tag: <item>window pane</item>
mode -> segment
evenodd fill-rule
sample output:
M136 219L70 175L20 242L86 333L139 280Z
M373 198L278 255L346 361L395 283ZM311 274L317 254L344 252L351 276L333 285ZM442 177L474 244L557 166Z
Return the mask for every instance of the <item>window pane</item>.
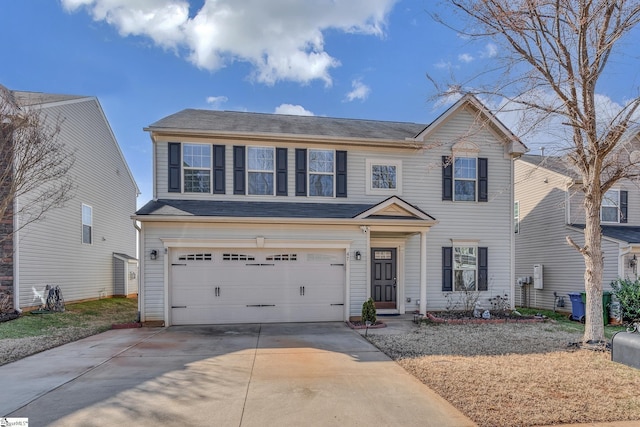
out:
M210 171L206 170L184 170L184 192L206 193L210 193Z
M274 149L269 147L248 147L248 169L258 171L274 171Z
M309 177L309 192L310 196L318 196L333 197L333 175L320 175L310 174Z
M454 276L454 291L475 291L476 289L475 270L456 270Z
M334 173L334 152L330 150L309 150L309 172L315 172Z
M618 222L619 220L618 208L616 207L604 207L604 205L601 209L601 220L604 222Z
M83 223L82 238L82 242L86 244L90 244L92 243L91 234L91 226L89 225L84 225Z
M371 174L372 172L371 182L372 188L377 189L396 189L396 166L380 165L372 165Z
M206 144L183 144L183 164L185 167L204 168L211 168L211 146Z
M455 180L455 200L460 201L475 201L475 181Z
M475 269L476 265L476 247L454 247L454 268L456 269L471 268Z
M92 225L92 209L91 207L86 205L82 205L82 223L88 225Z
M472 179L476 180L476 158L461 158L454 158L454 178Z
M249 194L258 195L273 195L274 191L273 182L273 173L267 172L268 173L260 172L250 172L248 175L248 188Z

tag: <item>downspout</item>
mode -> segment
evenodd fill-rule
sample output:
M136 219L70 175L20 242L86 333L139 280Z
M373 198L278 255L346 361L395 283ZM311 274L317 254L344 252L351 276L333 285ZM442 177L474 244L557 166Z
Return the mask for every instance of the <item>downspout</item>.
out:
M20 304L19 267L19 220L18 211L19 207L18 198L16 197L13 203L13 220L12 241L13 263L13 305L15 310L20 310Z
M138 322L143 322L144 316L143 304L144 298L144 262L143 237L144 234L142 228L138 225L138 221L134 219L133 224L138 233L138 254L137 252L138 263Z

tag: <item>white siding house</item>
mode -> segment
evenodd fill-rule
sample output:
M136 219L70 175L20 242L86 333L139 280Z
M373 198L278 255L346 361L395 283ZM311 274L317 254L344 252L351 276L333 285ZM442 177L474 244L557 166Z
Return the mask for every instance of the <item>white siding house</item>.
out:
M513 160L527 149L472 96L465 96L431 124L406 123L198 110L182 110L149 126L154 155L154 198L134 216L140 223L141 321L176 324L347 320L360 315L364 300L373 297L379 313L403 313L445 309L452 296L459 297L466 287L487 299L498 294L513 296Z
M65 149L74 153L75 161L70 173L75 185L73 197L65 206L47 211L43 219L33 222L16 232L14 239L13 266L13 284L16 308L34 308L42 303L37 294L42 294L46 285L59 286L66 302L101 298L114 295L114 253L131 260L136 254L136 231L131 216L135 211L138 188L98 100L94 97L59 95L13 91L13 96L22 108L39 109L46 118L45 123L50 126L58 120L61 124L58 137L65 145ZM130 289L137 291L137 286L130 285Z
M570 237L579 245L584 244L584 211L582 206L583 194L580 188L581 182L578 175L561 158L526 154L515 162L515 202L518 209L518 222L515 253L516 275L520 283L516 288L516 305L567 311L573 310L568 293L583 292L585 264L582 255L567 243L566 238ZM638 276L636 261L640 254L640 194L635 183L621 181L608 193L609 204L602 211L602 226L604 261L603 290L610 291L610 283L618 278L629 278L635 280ZM531 280L521 280L534 277L534 265L542 266L541 282L536 284Z

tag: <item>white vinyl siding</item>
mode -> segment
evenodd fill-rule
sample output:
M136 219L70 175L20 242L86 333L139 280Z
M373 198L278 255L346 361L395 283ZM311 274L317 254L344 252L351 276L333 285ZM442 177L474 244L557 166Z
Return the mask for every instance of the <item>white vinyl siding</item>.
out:
M75 150L75 162L70 173L76 184L75 197L65 207L48 211L44 219L29 225L19 232L17 274L19 281L19 302L21 307L31 307L40 303L34 299L34 292L41 292L47 284L58 285L66 302L113 295L113 252L136 256L136 233L131 217L136 208L137 189L99 104L92 98L85 98L81 100L62 103L43 108L43 112L53 119L64 118L59 136L69 150ZM92 207L92 245L82 244L82 202Z

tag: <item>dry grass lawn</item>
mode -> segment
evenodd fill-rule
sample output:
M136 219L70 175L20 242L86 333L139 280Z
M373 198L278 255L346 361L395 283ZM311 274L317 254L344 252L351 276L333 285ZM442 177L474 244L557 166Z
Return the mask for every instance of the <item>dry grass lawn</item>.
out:
M475 327L459 325L423 326L412 334L372 337L371 341L397 361L403 367L447 400L482 427L542 426L572 423L605 422L637 420L640 427L640 370L612 362L610 353L568 347L567 334L562 325L544 325ZM473 348L478 342L489 342L494 350L499 342L507 342L504 348L489 356L486 348ZM554 343L554 335L557 343L544 352L539 343ZM510 353L507 348L517 349L518 354ZM536 333L540 334L539 339L534 338ZM522 342L516 342L522 336Z

